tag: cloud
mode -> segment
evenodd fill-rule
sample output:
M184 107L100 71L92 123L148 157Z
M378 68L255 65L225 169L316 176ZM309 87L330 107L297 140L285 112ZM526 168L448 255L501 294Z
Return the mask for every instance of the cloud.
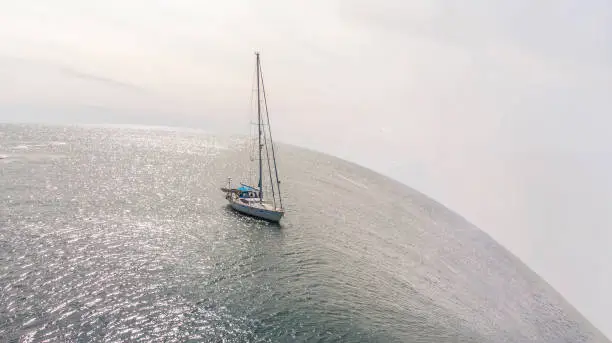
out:
M92 81L113 87L118 87L124 89L128 89L132 91L142 92L146 93L148 92L145 88L129 83L106 77L99 76L75 70L65 67L58 67L59 71L70 77L79 78L88 81Z

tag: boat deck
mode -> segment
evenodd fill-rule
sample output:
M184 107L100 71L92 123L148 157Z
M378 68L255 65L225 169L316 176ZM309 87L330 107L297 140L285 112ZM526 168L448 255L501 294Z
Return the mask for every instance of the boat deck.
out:
M262 202L257 198L239 198L237 202L247 205L247 206L259 208L270 211L279 211L280 209L275 207L273 204L266 202Z

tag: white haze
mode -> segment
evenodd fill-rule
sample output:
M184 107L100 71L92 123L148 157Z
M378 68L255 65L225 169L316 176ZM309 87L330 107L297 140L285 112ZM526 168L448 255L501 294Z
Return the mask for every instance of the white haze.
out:
M206 128L218 132L246 133L255 49L261 51L275 138L347 158L402 181L449 206L501 242L547 280L608 336L612 336L608 310L612 305L612 267L612 137L609 133L612 122L612 3L607 0L578 1L518 0L456 2L436 0L341 0L294 2L276 0L178 1L111 0L0 1L0 121L15 121L150 124Z

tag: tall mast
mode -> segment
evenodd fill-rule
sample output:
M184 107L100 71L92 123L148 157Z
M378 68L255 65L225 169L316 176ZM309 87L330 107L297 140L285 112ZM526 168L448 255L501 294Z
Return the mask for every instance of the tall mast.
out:
M262 87L265 107L265 111L267 122L268 131L270 136L271 148L273 160L276 179L280 207L283 208L282 201L280 186L280 181L278 175L278 170L276 162L275 153L274 143L273 142L271 129L268 108L267 103L267 99L265 90L265 86L262 72L261 81ZM272 179L271 182L272 184Z
M262 188L262 151L261 136L262 132L261 123L261 111L260 88L260 59L259 52L256 52L256 61L257 83L257 101L258 123L258 143L259 165L259 179L258 184L260 201L263 197Z
M267 163L270 180L270 184L272 199L275 209L276 207L276 196L275 192L274 179L272 174L268 144L268 133L270 140L270 145L272 145L272 149L273 157L274 159L274 152L272 139L271 132L269 124L269 118L267 124L268 129L266 130L265 118L270 116L268 114L266 95L263 73L260 62L260 72L261 90L261 94L263 94L263 99L264 107L262 117L262 127L264 127L262 131L262 135L264 143L266 159ZM278 174L276 170L276 163L274 160L274 166L276 174L278 180ZM279 193L279 202L280 200L280 191ZM282 202L281 207L282 209Z

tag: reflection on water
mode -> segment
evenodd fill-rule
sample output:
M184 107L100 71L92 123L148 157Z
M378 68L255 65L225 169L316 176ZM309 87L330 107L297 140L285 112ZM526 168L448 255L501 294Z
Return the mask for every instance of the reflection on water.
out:
M219 189L229 176L240 175L247 157L233 140L207 137L201 133L137 129L24 126L0 126L0 153L3 157L0 169L0 341L144 341L276 342L281 341L401 342L602 342L607 341L529 269L467 222L421 194L367 170L327 156L282 146L279 161L288 213L279 226L239 215L228 208Z

